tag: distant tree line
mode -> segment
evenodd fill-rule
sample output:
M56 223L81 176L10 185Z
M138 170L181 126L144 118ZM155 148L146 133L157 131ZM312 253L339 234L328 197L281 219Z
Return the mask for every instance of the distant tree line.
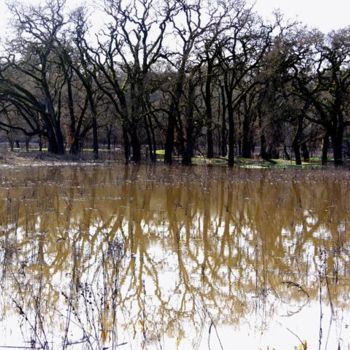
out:
M276 14L272 23L265 22L242 0L210 0L105 0L102 4L105 15L105 26L95 34L89 22L89 7L80 7L69 13L64 0L47 0L43 6L10 5L15 36L5 44L0 61L0 129L7 134L21 133L29 140L35 137L41 146L47 143L48 151L57 154L79 154L83 147L92 147L95 160L99 157L101 143L122 145L126 162L139 162L145 157L154 163L160 150L164 151L164 163L171 164L176 154L184 164L191 164L194 155L203 154L207 157L227 157L229 167L233 166L236 155L249 158L256 154L268 160L282 155L288 159L294 158L297 164L310 159L310 150L319 151L325 164L331 151L336 165L342 164L350 148L346 135L347 128L350 124L350 27L325 34L298 24L285 22L280 14Z

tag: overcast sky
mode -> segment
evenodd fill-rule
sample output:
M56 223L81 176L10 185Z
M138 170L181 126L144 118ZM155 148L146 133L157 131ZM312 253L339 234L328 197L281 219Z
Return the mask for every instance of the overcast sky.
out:
M350 25L350 0L256 0L256 11L264 17L268 17L274 9L280 9L286 18L297 19L311 27L316 27L326 33L332 30ZM8 13L6 10L5 0L0 0L0 40L4 38L5 34L5 25L8 21ZM81 2L81 0L67 0L68 4L70 7L76 3ZM23 3L37 3L41 0L22 0ZM253 2L255 0L248 0ZM90 2L91 0L85 1Z
M297 19L311 27L316 27L326 33L332 30L348 26L350 25L350 0L256 0L256 8L257 12L264 16L268 16L273 9L279 8L284 15L288 18Z

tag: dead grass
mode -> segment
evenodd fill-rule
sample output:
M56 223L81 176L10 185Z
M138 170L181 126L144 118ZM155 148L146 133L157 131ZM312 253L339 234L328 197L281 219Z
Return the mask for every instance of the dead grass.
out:
M62 155L58 155L52 154L45 152L41 152L32 151L28 152L5 152L0 154L0 167L14 167L18 166L20 167L31 166L29 167L38 166L51 166L74 165L92 164L99 163L110 162L110 160L102 160L94 161L90 155L77 156L69 154Z

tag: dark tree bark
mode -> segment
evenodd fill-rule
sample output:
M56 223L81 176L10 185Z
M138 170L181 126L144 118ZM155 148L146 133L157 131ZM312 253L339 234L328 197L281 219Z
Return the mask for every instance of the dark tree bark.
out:
M176 119L176 113L171 111L170 111L168 116L168 120L166 134L165 151L164 160L165 164L171 165L173 160L174 143L175 133L175 128L176 122L175 117Z
M294 141L292 145L295 157L295 164L297 165L301 165L302 163L300 148L300 144L296 141L295 143Z
M334 163L337 167L343 165L343 139L344 129L343 125L339 125L338 127L333 128L330 135L332 142L333 149Z
M234 163L234 157L235 159L234 152L235 142L235 138L234 131L235 133L234 122L234 112L231 99L229 99L227 104L228 118L228 165L229 167L233 167Z
M307 146L305 142L304 141L301 145L301 148L304 162L309 162L310 160L310 154Z
M227 136L226 117L226 110L227 108L226 103L224 86L220 86L221 94L220 94L222 102L222 110L221 129L221 155L222 157L226 157L227 155Z
M253 139L252 139L250 115L246 113L244 115L243 124L242 145L242 156L245 158L250 158L252 157Z
M110 151L111 151L112 137L112 128L109 124L106 128L106 134L107 146L107 150Z
M266 160L270 159L268 157L267 149L267 145L266 138L263 132L262 133L260 137L260 155L262 159Z
M297 130L294 139L292 143L292 147L295 155L295 164L297 165L301 165L302 163L300 148L301 141L302 135L303 120L302 116L298 116L297 123Z
M288 152L287 147L285 144L284 145L283 149L286 160L291 160L291 158Z
M192 162L194 143L193 133L194 129L194 118L193 118L195 98L195 85L192 77L190 77L188 83L187 109L186 114L186 142L183 154L182 161L182 165L191 165Z
M139 163L141 160L141 146L137 132L136 128L132 128L130 132L130 143L132 150L132 155L131 160L136 163Z
M322 165L326 165L328 161L328 157L329 141L329 135L327 131L323 138L322 147L322 154L321 159Z
M207 158L210 158L209 159L214 157L213 138L213 130L212 102L212 90L213 68L213 61L208 56L207 59L207 73L205 87L205 95L206 117L207 140Z
M146 133L147 138L148 148L149 157L152 163L156 162L155 150L152 138L151 129L152 129L152 125L149 125L149 120L147 115L145 115L144 118L144 122Z
M127 128L123 125L122 127L123 135L124 153L125 163L128 164L130 160L130 145L129 138L127 130Z

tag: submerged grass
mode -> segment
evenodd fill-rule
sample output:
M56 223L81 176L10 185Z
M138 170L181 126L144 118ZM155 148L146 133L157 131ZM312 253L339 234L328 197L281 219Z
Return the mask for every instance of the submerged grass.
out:
M321 164L321 159L313 159L309 162L302 162L302 165L296 165L293 160L277 159L265 160L261 158L250 158L236 157L235 161L235 165L241 168L258 169L280 168L285 169L292 169L309 168L307 169L316 168L323 168L327 166ZM218 165L227 166L227 157L219 157L210 159L203 157L193 157L193 164L198 165Z

